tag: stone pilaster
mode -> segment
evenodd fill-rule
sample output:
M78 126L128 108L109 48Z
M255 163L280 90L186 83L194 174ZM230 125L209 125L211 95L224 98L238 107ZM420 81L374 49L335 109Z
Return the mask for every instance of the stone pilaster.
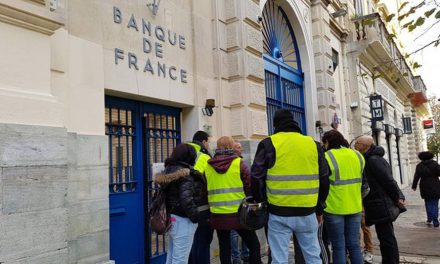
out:
M220 34L225 34L226 47L226 51L221 55L225 57L226 62L220 66L226 67L222 70L226 86L223 93L224 97L224 107L229 110L230 120L230 131L223 131L240 140L246 140L259 139L267 135L267 117L265 109L266 105L264 82L264 64L262 59L263 43L261 28L257 20L260 13L260 9L258 3L252 0L235 0L217 1L218 5L222 5L225 12L224 29Z
M329 13L326 7L328 5L320 0L312 1L312 20L314 55L315 63L316 85L318 100L318 118L327 129L332 122L332 118L336 110L335 82L332 73L332 51L330 41L330 30Z

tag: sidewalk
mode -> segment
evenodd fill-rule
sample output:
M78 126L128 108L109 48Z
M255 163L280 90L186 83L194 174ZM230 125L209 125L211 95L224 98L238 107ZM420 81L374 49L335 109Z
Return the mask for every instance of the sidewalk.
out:
M398 242L401 259L401 263L415 263L436 264L440 264L440 229L436 228L430 227L425 224L426 220L426 215L424 201L420 196L419 189L415 192L409 187L402 190L406 198L406 202L407 212L401 214L394 224L395 232ZM374 255L380 255L379 243L376 237L375 231L373 232L373 237L375 248ZM375 263L380 263L380 257L375 256Z
M400 263L405 264L440 264L440 229L427 226L425 223L426 219L426 214L424 204L424 200L420 198L419 189L415 192L409 187L402 190L406 198L406 202L407 212L401 214L394 224L395 232L398 241L400 256L401 258ZM374 248L374 264L380 264L381 261L379 245L374 228L372 225L372 229ZM289 250L289 263L294 263L294 252L293 243L291 243ZM267 263L267 256L262 257L263 263Z

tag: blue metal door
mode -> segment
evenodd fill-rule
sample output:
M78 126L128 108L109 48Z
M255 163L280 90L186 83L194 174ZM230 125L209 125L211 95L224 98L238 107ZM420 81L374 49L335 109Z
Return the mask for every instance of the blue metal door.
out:
M296 41L291 25L283 9L277 5L274 1L267 1L263 11L263 39L265 71L265 81L268 123L269 134L273 134L273 117L276 110L283 108L291 111L295 119L304 133L306 133L306 125L304 100L303 77L298 47Z
M159 263L166 255L166 242L163 236L159 237L149 231L146 215L153 187L151 183L151 168L152 162L161 162L168 157L174 146L180 142L180 109L106 96L105 121L109 144L110 235L110 258L120 264L136 264L151 263Z

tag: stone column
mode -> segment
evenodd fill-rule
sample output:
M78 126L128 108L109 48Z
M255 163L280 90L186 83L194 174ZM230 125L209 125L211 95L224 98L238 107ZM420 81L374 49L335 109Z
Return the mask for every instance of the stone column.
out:
M230 135L241 142L244 148L244 158L250 162L256 149L257 142L268 134L264 80L264 66L262 58L263 44L261 29L258 19L261 12L257 1L249 0L213 0L214 9L217 9L217 16L214 22L214 26L217 30L217 39L220 45L225 45L224 49L218 48L214 49L214 56L216 60L217 81L221 87L220 95L222 99L222 120L218 120L224 127L223 131L217 130L226 135Z
M314 0L316 1L312 1L312 18L313 40L315 59L316 86L318 97L318 120L320 120L325 129L329 129L336 109L335 82L332 73L332 51L330 41L330 30L329 13L327 8L329 1Z

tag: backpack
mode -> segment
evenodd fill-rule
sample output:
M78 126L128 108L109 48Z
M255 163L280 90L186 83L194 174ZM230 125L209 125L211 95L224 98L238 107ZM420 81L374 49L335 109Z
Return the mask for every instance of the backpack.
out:
M151 230L159 235L162 235L169 231L171 227L171 217L166 207L166 197L165 190L160 188L154 193L149 213L149 221Z

